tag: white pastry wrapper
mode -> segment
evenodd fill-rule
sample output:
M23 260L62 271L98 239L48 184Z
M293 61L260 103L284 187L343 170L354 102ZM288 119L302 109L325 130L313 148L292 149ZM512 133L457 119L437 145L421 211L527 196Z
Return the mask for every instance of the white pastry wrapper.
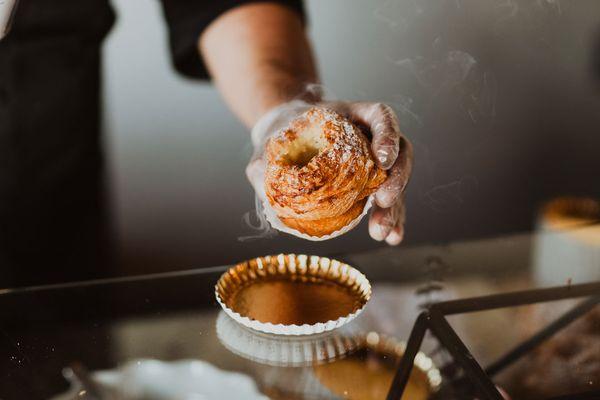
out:
M313 236L303 233L286 225L280 220L275 211L271 206L269 202L265 200L262 201L263 208L263 212L267 220L270 224L272 228L307 240L316 241L322 241L331 239L347 233L358 225L362 219L368 212L374 201L374 195L370 195L368 198L360 215L342 228L327 235L321 236L322 237Z
M312 335L327 332L341 327L354 319L361 314L371 296L371 286L366 276L356 269L342 262L324 257L289 254L279 254L279 255L260 257L243 262L232 267L222 275L215 287L215 297L227 315L240 324L256 331L279 335ZM241 314L227 303L236 290L246 285L251 285L253 281L268 280L274 278L287 278L291 279L300 277L317 278L327 281L341 284L354 292L355 296L360 300L360 306L350 313L333 320L303 325L262 322ZM274 302L273 307L278 306Z

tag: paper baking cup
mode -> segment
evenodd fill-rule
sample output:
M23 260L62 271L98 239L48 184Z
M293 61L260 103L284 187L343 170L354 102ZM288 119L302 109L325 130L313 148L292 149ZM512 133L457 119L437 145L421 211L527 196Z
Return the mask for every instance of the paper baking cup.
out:
M291 228L286 225L281 221L268 201L263 201L263 212L267 220L274 229L308 240L315 241L322 241L331 239L346 233L358 225L362 219L368 212L374 201L374 195L370 195L367 200L361 214L356 218L339 230L333 232L333 233L319 237L306 234Z
M371 286L368 280L361 272L342 262L323 257L291 254L282 254L257 258L237 264L222 275L215 288L216 299L227 314L237 322L249 328L262 332L283 335L307 335L318 334L338 328L355 318L362 312L371 295Z
M270 334L254 331L239 324L223 312L219 312L216 324L217 335L221 343L229 350L235 354L255 362L272 366L285 367L304 367L327 362L343 357L357 348L360 343L355 339L357 335L345 329L355 323L346 325L339 330L325 332L321 334L304 336L286 336Z

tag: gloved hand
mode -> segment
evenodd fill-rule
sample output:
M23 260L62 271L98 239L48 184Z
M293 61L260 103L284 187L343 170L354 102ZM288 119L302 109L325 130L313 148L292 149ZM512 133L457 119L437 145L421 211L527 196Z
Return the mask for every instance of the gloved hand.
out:
M259 198L265 202L266 197L264 187L265 162L263 158L265 144L268 138L288 125L291 120L312 107L319 106L331 109L345 116L358 125L367 129L372 135L372 151L378 165L383 169L388 171L388 177L375 194L375 201L369 222L369 232L372 238L379 241L385 240L389 245L397 245L402 241L404 234L405 207L403 194L411 173L413 158L412 144L401 134L396 115L390 106L380 103L356 102L323 102L312 104L296 100L277 107L261 118L252 130L252 140L255 152L252 159L246 169L246 173Z

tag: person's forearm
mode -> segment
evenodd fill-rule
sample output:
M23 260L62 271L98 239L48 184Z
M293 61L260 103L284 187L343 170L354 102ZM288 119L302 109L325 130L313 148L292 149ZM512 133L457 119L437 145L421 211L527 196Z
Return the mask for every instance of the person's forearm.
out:
M199 41L200 50L213 80L231 109L247 127L252 127L261 115L273 107L301 95L306 84L317 82L317 74L309 44L299 15L285 6L266 2L240 6L225 13L215 20L203 33Z

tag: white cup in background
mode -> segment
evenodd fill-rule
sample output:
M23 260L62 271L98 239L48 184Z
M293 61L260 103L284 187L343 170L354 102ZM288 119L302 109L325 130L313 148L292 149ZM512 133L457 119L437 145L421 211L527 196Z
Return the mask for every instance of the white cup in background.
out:
M591 281L600 280L600 223L598 223L600 215L600 200L588 198L566 197L552 200L545 204L541 211L537 224L538 233L535 237L533 256L533 264L535 277L538 284L544 286L551 286L564 285L570 283L583 283Z

